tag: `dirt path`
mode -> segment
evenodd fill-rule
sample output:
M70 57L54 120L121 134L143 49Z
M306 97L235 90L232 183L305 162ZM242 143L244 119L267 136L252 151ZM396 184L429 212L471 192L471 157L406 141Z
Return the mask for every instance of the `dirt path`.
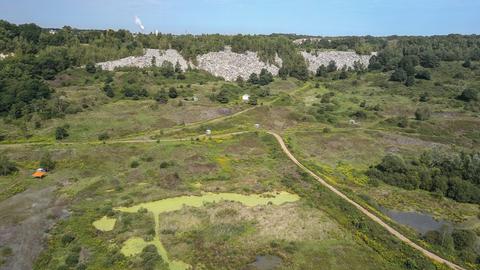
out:
M453 269L458 270L465 270L465 269L449 261L444 259L437 255L423 248L415 243L383 221L378 217L354 201L349 198L344 194L329 184L327 182L300 163L291 153L288 149L281 136L273 132L267 132L274 136L285 154L298 166L313 177L319 182L340 197L355 207L375 222L384 228L390 233L399 239L415 249L423 253L427 257L435 261L446 265Z

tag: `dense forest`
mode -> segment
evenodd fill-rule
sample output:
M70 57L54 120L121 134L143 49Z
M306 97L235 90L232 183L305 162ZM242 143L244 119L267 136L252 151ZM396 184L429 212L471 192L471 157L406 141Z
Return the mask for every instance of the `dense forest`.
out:
M373 181L380 181L407 189L421 189L437 193L460 202L480 203L480 153L476 153L454 152L435 148L421 154L420 158L409 159L405 159L399 156L391 155L386 155L379 164L369 169L368 174Z

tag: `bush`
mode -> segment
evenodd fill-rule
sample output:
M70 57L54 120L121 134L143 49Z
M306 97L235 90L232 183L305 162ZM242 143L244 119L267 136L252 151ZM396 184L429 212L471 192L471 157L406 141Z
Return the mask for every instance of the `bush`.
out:
M67 245L71 243L71 242L75 240L75 236L72 235L67 233L62 236L61 241L63 245Z
M176 87L170 87L169 89L168 96L173 99L177 98L178 94L175 88Z
M85 69L87 72L92 74L96 72L96 67L94 63L89 62L89 63L86 64Z
M6 176L4 175L9 175L19 170L16 167L15 163L11 162L6 156L0 155L0 175Z
M422 70L424 71L420 71L416 73L415 78L425 80L431 80L431 76L430 72L426 71L428 70Z
M407 80L407 74L404 69L398 68L392 73L390 77L390 81L394 81L403 82Z
M65 260L66 265L72 267L78 264L79 260L79 256L78 253L70 253Z
M415 84L415 80L413 76L408 76L405 82L405 86L409 87L414 85Z
M158 102L162 104L166 104L168 101L168 97L166 91L162 89L162 90L159 91L155 94L154 99Z
M43 154L43 155L41 158L39 163L40 167L45 169L48 171L50 171L54 169L56 165L56 162L52 160L50 153L46 152L48 153Z
M415 112L415 116L416 120L423 121L427 120L429 119L431 115L431 111L430 111L429 107L420 107L422 108L417 108L417 110Z
M130 165L131 168L136 168L141 164L136 160L135 160L131 162Z
M69 135L69 134L66 127L64 126L62 127L57 127L55 131L55 136L56 140L62 140L68 137Z
M476 91L472 89L468 88L469 89L465 89L457 98L458 99L467 102L473 101L477 101L478 99L478 95L477 91Z
M110 137L108 133L107 132L103 132L98 135L98 140L103 141L105 141L109 139Z
M476 241L476 235L473 231L467 230L454 230L452 233L453 240L455 248L456 249L458 250L462 250L473 247Z

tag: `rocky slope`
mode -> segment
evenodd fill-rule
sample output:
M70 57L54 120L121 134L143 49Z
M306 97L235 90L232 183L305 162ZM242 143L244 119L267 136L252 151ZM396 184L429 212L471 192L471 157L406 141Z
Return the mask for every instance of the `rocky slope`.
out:
M256 52L248 51L244 53L238 53L232 52L230 48L226 47L223 51L209 53L197 56L196 61L197 65L187 61L176 50L170 49L164 51L155 49L146 49L144 56L132 56L117 60L104 62L96 64L106 70L113 70L118 67L137 67L142 68L151 66L154 58L156 66L161 66L164 61L168 61L175 65L178 62L184 71L189 67L204 70L216 76L222 77L228 81L234 81L239 76L247 80L251 73L259 74L263 67L274 75L278 75L279 68L282 66L282 59L276 55L274 63L261 62ZM310 71L315 72L320 65L327 65L332 59L337 63L337 67L340 68L344 66L353 67L354 62L357 61L367 66L372 55L358 55L354 52L332 51L318 52L314 54L302 51L301 53L308 65Z
M144 56L132 56L124 58L117 60L98 63L97 65L106 70L113 70L118 67L137 67L141 68L148 67L152 65L152 59L155 58L155 62L156 66L161 66L164 61L171 62L174 66L178 61L182 68L182 70L186 70L189 64L176 50L170 49L163 51L156 49L146 49Z
M197 61L198 65L197 68L207 71L216 76L222 77L228 81L234 81L239 75L244 79L248 79L251 74L255 73L259 74L264 67L266 69L274 75L278 75L279 68L282 64L282 60L277 56L275 65L265 63L260 61L256 52L246 51L248 52L242 54L233 52L227 47L224 51L216 52L212 52L202 55L197 56Z
M355 61L358 61L367 67L370 59L375 53L370 54L372 55L358 55L357 53L348 51L326 51L313 53L309 53L302 51L301 53L307 62L309 71L314 72L322 65L327 66L331 60L335 61L338 68L340 69L345 65L348 67L353 67Z

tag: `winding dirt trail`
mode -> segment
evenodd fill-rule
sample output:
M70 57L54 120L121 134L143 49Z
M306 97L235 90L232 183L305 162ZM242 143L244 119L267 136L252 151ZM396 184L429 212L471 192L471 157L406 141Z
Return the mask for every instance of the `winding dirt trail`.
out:
M384 228L390 233L399 239L413 248L419 251L432 260L442 264L444 264L455 270L467 270L423 248L415 243L383 221L377 216L349 198L344 194L307 168L297 160L289 150L283 140L281 136L269 130L268 133L274 136L281 147L283 151L293 162L303 170L309 174L324 186L346 201L352 205L375 222Z

